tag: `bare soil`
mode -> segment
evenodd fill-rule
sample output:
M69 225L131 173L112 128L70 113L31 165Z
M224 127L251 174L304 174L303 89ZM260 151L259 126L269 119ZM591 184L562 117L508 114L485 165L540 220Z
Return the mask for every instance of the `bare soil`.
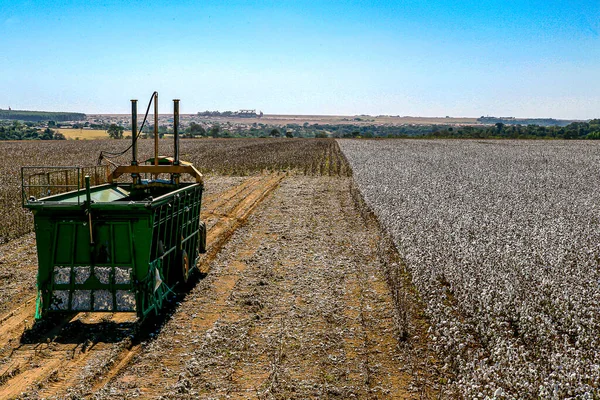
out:
M8 284L0 289L0 398L84 398L111 399L134 398L344 398L421 398L434 396L437 377L431 365L435 364L426 334L427 327L416 293L409 294L410 339L399 334L397 310L386 277L390 249L382 252L383 237L375 220L364 218L352 192L351 178L275 174L238 178L209 177L202 216L208 226L209 251L201 261L201 269L207 273L186 296L178 298L160 318L140 324L132 314L80 314L60 320L41 329L33 328L36 261L33 236L26 236L0 248L0 274Z

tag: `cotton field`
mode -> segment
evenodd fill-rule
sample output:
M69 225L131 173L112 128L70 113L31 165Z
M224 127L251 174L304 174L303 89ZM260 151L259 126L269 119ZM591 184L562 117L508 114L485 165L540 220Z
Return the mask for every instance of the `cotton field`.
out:
M427 313L432 325L430 335L435 344L444 373L451 378L445 393L472 398L592 398L600 393L600 144L592 142L550 141L527 141L401 140L363 141L341 140L340 145L352 167L355 179L366 201L391 235L427 306Z

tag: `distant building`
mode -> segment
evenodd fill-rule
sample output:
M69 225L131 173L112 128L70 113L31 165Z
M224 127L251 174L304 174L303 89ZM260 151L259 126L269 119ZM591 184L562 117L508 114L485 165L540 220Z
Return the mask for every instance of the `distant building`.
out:
M253 110L240 110L238 113L238 117L247 118L253 118L257 117L257 115L255 109L251 109Z

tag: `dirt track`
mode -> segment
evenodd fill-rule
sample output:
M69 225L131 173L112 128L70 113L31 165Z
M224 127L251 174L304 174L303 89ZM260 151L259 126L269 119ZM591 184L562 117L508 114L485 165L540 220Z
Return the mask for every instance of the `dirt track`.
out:
M377 252L379 229L361 218L352 199L349 178L287 176L280 174L245 178L218 178L205 197L203 216L209 228L209 250L202 261L202 269L211 271L180 303L174 306L166 320L153 324L137 324L131 314L83 314L57 321L56 327L40 331L30 330L34 311L34 283L21 290L6 290L0 300L0 398L78 398L83 397L106 398L321 398L418 398L419 379L426 372L414 360L414 349L398 345L392 303ZM27 236L1 254L0 273L30 282L35 276L35 254L32 250L33 237ZM12 272L24 257L27 264L18 273Z

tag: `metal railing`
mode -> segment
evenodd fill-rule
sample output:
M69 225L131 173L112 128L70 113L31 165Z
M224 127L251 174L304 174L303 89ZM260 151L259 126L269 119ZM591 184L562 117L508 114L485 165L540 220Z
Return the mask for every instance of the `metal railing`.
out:
M90 175L91 185L99 185L108 182L109 167L108 165L86 167L78 166L26 166L21 168L22 204L58 194L65 193L72 191L78 191L85 187L85 176Z

